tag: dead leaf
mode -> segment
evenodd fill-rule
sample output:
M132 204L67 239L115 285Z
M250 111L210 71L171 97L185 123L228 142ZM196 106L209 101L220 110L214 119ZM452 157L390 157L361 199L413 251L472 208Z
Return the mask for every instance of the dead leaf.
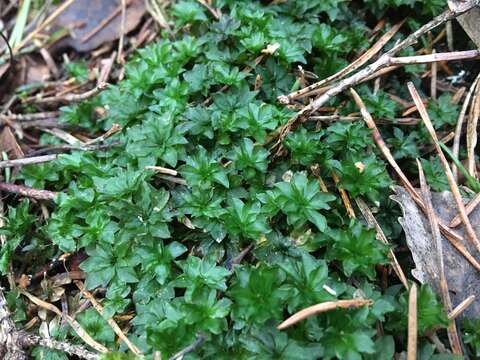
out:
M431 235L429 221L417 206L406 190L398 185L395 189L396 195L392 196L393 200L400 204L403 216L399 221L405 232L407 244L410 249L416 267L411 274L419 281L431 285L439 294L439 275L437 267L436 253ZM445 270L445 274L450 292L453 308L471 295L476 295L476 300L464 312L463 316L475 318L480 316L480 274L450 243L442 234L442 244ZM432 202L437 216L443 223L448 224L457 212L453 195L449 192L436 193L432 191ZM469 217L476 233L480 235L480 207L471 212ZM472 254L476 254L476 249L469 241L465 240L463 244ZM466 239L465 232L463 226L454 230Z
M474 43L480 48L480 25L479 27L480 19L480 8L477 7L472 9L466 13L456 18L458 21ZM460 6L465 4L465 0L449 0L448 3L449 7L453 10Z
M80 52L86 52L94 49L105 43L119 39L120 35L121 19L121 13L117 9L122 2L118 0L77 0L57 17L52 26L52 33L60 28L64 28L70 30L71 35L61 40L55 45L55 49L65 47L71 47ZM134 29L139 23L145 11L145 0L132 0L126 10L125 25L125 34ZM116 11L119 13L101 29L93 35L86 41L82 42L82 39Z
M17 141L13 133L10 128L11 127L6 126L3 130L0 135L0 152L6 152L10 160L11 159L16 159L23 158L24 154Z

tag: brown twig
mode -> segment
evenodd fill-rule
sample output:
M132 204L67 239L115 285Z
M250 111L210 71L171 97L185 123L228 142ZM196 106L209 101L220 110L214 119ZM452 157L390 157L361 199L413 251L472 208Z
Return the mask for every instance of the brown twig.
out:
M455 319L459 316L474 302L476 298L475 295L471 295L468 297L455 307L448 315L448 319L451 321L455 320Z
M6 192L18 194L23 196L40 200L53 200L58 193L46 190L41 190L19 185L8 183L0 182L0 191L4 191Z
M292 100L309 95L312 91L324 86L336 80L340 79L359 68L367 62L381 50L385 45L398 31L405 21L404 20L395 25L388 31L367 51L349 65L335 74L307 87L287 95L283 95L278 97L279 102L286 104L290 103Z
M107 87L107 83L99 83L96 87L90 90L80 94L69 94L57 96L47 97L45 98L35 99L34 102L39 104L52 103L64 103L79 102L95 96Z
M417 162L419 173L419 177L423 201L426 207L427 217L429 221L433 244L436 254L432 254L437 259L437 272L440 278L439 285L441 295L444 306L447 313L450 313L452 309L452 305L449 293L448 285L445 273L443 255L443 248L441 236L438 224L438 219L433 208L430 191L427 185L423 169L421 163L417 158ZM457 355L463 355L461 346L455 322L450 322L447 332L452 352Z
M417 351L417 288L416 284L413 284L410 289L409 296L408 319L408 333L407 356L407 360L415 360Z
M22 332L19 336L19 341L23 347L37 346L41 346L62 351L71 355L76 356L82 359L91 360L96 360L100 357L98 355L88 350L81 346L55 340L51 338L43 338L39 336Z
M364 306L368 306L373 305L374 301L370 299L354 299L350 300L343 300L331 301L325 302L308 307L296 313L287 319L277 326L277 329L282 330L287 328L307 318L317 314L338 309L350 309Z
M46 112L27 114L14 114L0 115L0 121L4 120L15 121L30 121L34 120L51 118L59 116L60 112L56 111L51 111L53 112Z
M467 235L478 251L480 251L480 242L468 218L459 188L453 177L453 174L449 164L442 150L438 144L438 139L432 123L425 107L413 83L409 82L408 84L408 88L413 99L417 107L423 121L433 141L445 172L453 195L461 218L466 230Z

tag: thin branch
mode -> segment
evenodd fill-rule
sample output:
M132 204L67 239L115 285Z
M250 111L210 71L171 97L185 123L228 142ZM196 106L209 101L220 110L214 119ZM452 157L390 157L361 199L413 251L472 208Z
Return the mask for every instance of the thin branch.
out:
M38 104L53 103L64 103L79 102L85 100L94 96L98 94L107 87L108 83L99 83L96 87L90 90L80 94L68 94L62 95L43 98L37 99L36 98L34 102Z
M395 25L387 32L368 50L349 65L335 74L307 87L287 95L278 96L279 103L287 104L297 98L307 96L314 90L324 86L351 73L366 63L382 49L385 45L398 31L405 21L404 20Z
M51 111L53 112L46 112L27 114L14 114L0 115L0 121L4 121L8 120L13 121L28 121L42 119L53 118L59 116L60 112L56 111Z
M48 162L57 159L58 155L43 155L45 156L40 156L23 158L11 160L0 161L0 169L5 168L22 166L34 164L38 164Z
M74 355L82 359L91 360L96 360L100 357L98 355L88 350L81 346L55 340L51 338L43 338L39 336L31 334L25 332L21 332L19 336L19 341L23 347L37 346L41 346L62 351L71 355Z
M58 193L46 190L41 190L28 187L20 185L12 184L10 183L0 182L0 191L4 191L6 192L18 194L23 196L40 200L53 200Z
M458 316L459 316L474 302L476 298L475 295L471 295L468 297L455 307L448 315L448 319L451 321L455 320Z

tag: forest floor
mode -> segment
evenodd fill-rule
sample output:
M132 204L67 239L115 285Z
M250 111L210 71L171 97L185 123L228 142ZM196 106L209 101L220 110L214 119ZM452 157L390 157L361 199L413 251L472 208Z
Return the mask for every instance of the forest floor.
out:
M0 357L7 359L232 359L472 359L480 357L480 262L480 192L477 130L480 113L480 52L455 19L473 7L473 2L450 11L444 1L372 0L359 2L329 1L90 0L88 8L79 0L58 1L5 1L0 7L0 216Z

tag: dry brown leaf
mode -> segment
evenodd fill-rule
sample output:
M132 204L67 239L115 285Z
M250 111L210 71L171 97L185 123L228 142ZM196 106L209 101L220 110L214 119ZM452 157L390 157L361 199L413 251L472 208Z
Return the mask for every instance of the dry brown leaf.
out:
M473 8L473 9L462 15L457 18L458 21L464 29L474 43L480 48L480 25L479 27L480 19L480 8ZM464 6L465 0L449 0L448 3L449 7L453 10L459 7L463 4Z
M82 42L82 39L98 26L101 22L115 12L120 2L116 0L77 0L57 17L52 28L52 32L62 27L71 30L71 36L65 38L58 43L58 47L68 46L73 47L75 50L83 52L92 50L106 43L120 38L121 17L120 13L116 16L94 35L92 35L88 41ZM145 0L132 0L126 11L125 26L125 33L129 32L137 26L145 12Z
M422 283L431 285L440 294L436 257L428 220L404 188L398 186L394 188L396 194L391 198L400 204L403 216L399 221L405 232L407 244L410 249L416 267L412 272L413 276ZM443 234L441 237L446 278L448 282L453 307L455 307L470 295L475 295L476 299L470 307L465 310L464 316L471 317L480 317L480 274L452 245ZM455 200L450 192L436 193L432 192L432 201L437 217L444 223L448 223L456 214ZM476 233L480 235L480 209L478 208L470 213L470 219ZM475 248L471 242L466 241L462 244L472 253L476 253ZM456 231L460 235L465 236L464 226L460 226Z

